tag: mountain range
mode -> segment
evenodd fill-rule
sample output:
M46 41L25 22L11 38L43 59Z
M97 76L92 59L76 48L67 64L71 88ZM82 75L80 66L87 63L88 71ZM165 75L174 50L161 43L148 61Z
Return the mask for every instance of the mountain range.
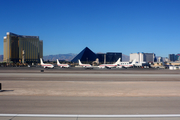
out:
M48 60L51 61L56 61L56 59L60 60L71 61L77 54L70 53L68 54L63 54L51 55L43 56L43 58L46 62Z
M43 58L46 62L48 60L51 61L56 61L56 59L68 61L71 61L77 54L70 53L68 54L63 54L51 55L43 56ZM122 54L122 61L129 61L129 56ZM3 55L0 55L0 61L3 61Z
M56 59L70 61L78 54L68 53L70 54L63 54L53 55L43 56L43 58L46 62L48 60L51 61L56 61ZM129 61L129 56L122 54L122 61Z

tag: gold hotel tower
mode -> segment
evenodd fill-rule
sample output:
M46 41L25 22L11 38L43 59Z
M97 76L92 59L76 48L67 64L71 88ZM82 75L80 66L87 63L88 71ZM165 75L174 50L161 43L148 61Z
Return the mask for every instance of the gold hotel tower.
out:
M4 57L3 61L9 63L11 60L14 63L19 62L21 63L25 61L27 63L34 63L39 62L39 59L43 57L43 41L41 40L39 40L39 36L30 36L18 35L13 33L7 32L7 36L4 37Z

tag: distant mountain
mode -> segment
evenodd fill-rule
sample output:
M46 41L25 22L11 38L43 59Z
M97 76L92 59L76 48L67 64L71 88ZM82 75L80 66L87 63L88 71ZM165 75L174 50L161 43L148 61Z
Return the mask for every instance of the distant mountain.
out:
M63 54L53 55L43 56L43 58L46 62L48 60L51 61L56 61L56 59L63 60L70 61L78 54L74 54L71 53L67 54ZM3 61L3 55L0 55L0 61Z
M48 60L51 61L56 61L56 59L70 61L78 54L68 53L70 54L63 54L53 55L43 56L43 58L46 62ZM129 61L130 60L130 56L123 54L122 55L122 61ZM0 55L0 61L3 61L3 55ZM163 62L164 61L166 57L161 57L163 58ZM156 56L157 60L160 56Z
M130 57L128 55L122 54L122 62L125 62L130 60Z
M3 61L3 55L0 55L0 61Z
M63 54L53 55L43 56L43 58L46 62L48 60L51 61L56 61L56 59L61 60L71 61L77 54L70 53L68 54Z
M53 55L43 56L43 58L46 62L48 60L51 61L56 61L56 59L70 61L78 54L74 54L70 53L68 54L63 54ZM130 57L126 55L122 54L122 61L129 61L129 59Z
M53 55L43 56L43 58L46 62L48 60L51 61L56 61L56 59L70 61L78 54L68 53L70 54L63 54ZM122 54L122 61L129 61L129 56ZM3 61L3 55L0 55L0 61Z

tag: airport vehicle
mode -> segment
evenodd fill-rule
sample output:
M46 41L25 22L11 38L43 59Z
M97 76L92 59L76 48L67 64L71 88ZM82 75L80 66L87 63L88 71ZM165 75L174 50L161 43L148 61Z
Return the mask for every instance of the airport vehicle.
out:
M40 58L41 66L43 66L45 68L54 68L54 65L50 64L47 64L43 63L42 58Z
M109 69L117 67L120 62L120 59L122 58L120 58L117 60L118 61L113 64L102 64L97 67L101 68L108 68Z
M136 62L136 59L135 59L131 62L119 62L118 66L116 67L119 68L129 68L134 66Z
M78 58L79 65L85 68L91 68L93 67L89 64L82 64L80 60Z
M69 65L67 64L63 64L59 63L59 60L57 58L57 65L62 68L69 68Z
M146 62L137 62L133 65L136 67L146 68L150 68L151 67L150 63Z

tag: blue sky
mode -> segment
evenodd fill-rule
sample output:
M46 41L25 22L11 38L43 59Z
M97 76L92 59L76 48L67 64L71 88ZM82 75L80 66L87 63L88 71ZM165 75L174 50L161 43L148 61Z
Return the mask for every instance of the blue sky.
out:
M44 55L50 55L72 53L78 53L87 46L96 53L100 52L104 53L109 52L121 52L124 54L129 55L130 53L143 52L155 53L158 56L167 57L171 53L180 53L180 0L0 0L1 7L0 8L0 34L1 38L0 51L1 56L3 53L3 37L6 36L6 32L12 32L21 35L26 35L39 36L41 41L43 39L44 47Z

